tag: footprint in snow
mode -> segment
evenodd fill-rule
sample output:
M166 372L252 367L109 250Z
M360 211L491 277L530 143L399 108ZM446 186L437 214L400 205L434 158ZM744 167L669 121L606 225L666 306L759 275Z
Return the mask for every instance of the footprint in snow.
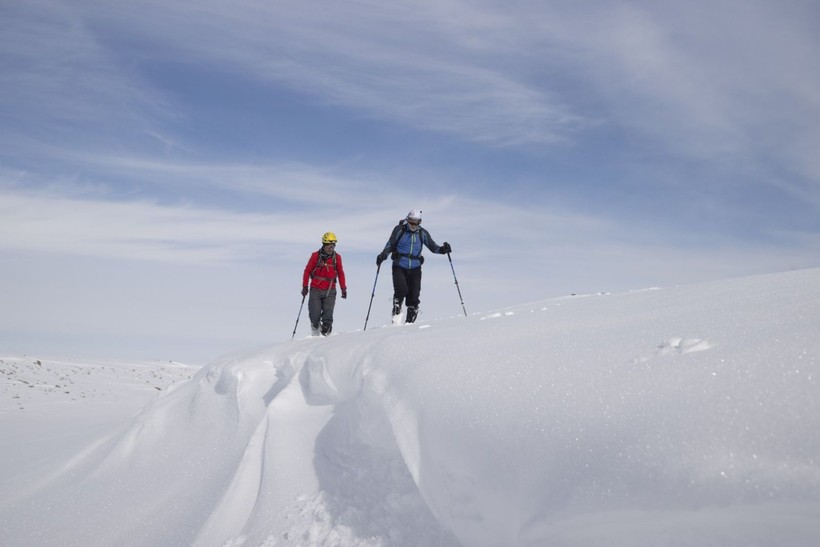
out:
M682 354L707 350L714 346L706 340L695 338L688 338L672 337L661 343L657 348L658 355L665 355L677 353Z
M658 356L665 356L703 351L711 348L715 345L706 340L695 338L670 337L659 344L651 355L644 355L633 360L633 363L645 363Z
M514 312L509 311L507 312L499 312L491 314L487 316L482 317L481 320L498 318L504 316L510 316L514 315Z

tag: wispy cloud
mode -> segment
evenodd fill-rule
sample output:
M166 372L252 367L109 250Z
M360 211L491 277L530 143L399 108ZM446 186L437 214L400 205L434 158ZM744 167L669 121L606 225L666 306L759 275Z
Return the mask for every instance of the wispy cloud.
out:
M189 263L213 263L250 258L262 253L259 247L288 239L285 230L277 230L272 220L250 215L241 216L241 230L230 230L240 219L229 214L158 206L141 202L121 203L39 196L7 195L0 200L3 218L0 245L5 250L84 255L132 260L147 260Z
M197 185L196 193L208 195L214 191L228 192L243 205L232 209L225 199L181 201L175 198L166 202L119 191L116 185L66 179L42 179L24 172L0 171L0 251L17 251L94 256L111 259L172 262L184 264L226 264L276 256L290 256L314 245L325 230L337 231L349 251L378 252L393 222L405 214L408 203L419 205L418 196L369 181L340 177L298 165L254 167L222 164L177 164L133 160L114 165L114 160L101 158L111 172L127 171L131 177L150 179L160 188L166 183ZM444 209L451 200L446 196L427 196L421 204ZM256 200L259 204L253 208L244 202Z
M460 194L408 195L391 195L391 190L375 191L373 197L381 206L351 201L328 203L326 196L304 189L290 193L305 204L304 209L287 208L262 212L236 211L198 205L164 205L144 200L107 199L102 188L86 194L66 184L31 192L9 183L0 193L0 251L25 252L96 257L100 259L200 265L233 265L278 259L297 269L305 250L313 248L324 230L335 231L343 243L344 252L371 260L384 244L391 228L413 205L423 208L427 226L438 242L452 241L461 264L479 270L470 274L476 284L511 283L548 273L552 285L567 278L601 280L611 272L613 284L622 286L629 278L675 279L684 274L708 280L707 272L742 272L745 265L753 271L765 271L764 265L807 266L800 252L779 245L744 249L738 240L714 235L707 241L697 238L684 242L689 233L653 230L637 222L622 222L535 203L526 205ZM803 244L817 248L817 240L803 234Z
M5 152L19 154L28 142L61 142L75 146L91 143L125 144L120 138L128 133L141 134L156 126L158 119L167 115L166 106L160 93L148 86L98 39L88 27L83 16L68 4L59 1L41 0L13 7L3 6L0 21L0 113L4 121L4 130L0 135Z
M172 100L140 76L140 65L161 61L229 69L250 79L288 87L324 103L348 108L363 117L494 146L536 147L558 143L582 146L600 129L658 149L662 153L692 157L705 161L775 163L774 171L785 168L800 178L818 179L815 149L820 137L820 102L817 98L820 76L813 60L820 41L810 24L817 12L810 4L792 4L788 10L763 2L686 3L679 5L616 4L546 5L541 2L519 2L513 7L499 2L377 2L366 0L337 4L188 1L170 3L141 0L124 4L40 2L10 11L4 23L2 52L11 70L3 70L3 98L9 105L6 115L39 109L44 119L118 122L120 134L127 127L168 146L186 146L169 128L162 128L156 119L173 117ZM805 181L783 185L808 194L811 186Z
M463 139L498 145L530 145L564 141L586 123L585 117L551 91L533 83L526 72L511 70L512 50L504 54L489 46L492 40L514 30L515 21L494 10L460 3L437 5L425 2L382 3L366 1L318 6L314 4L239 2L230 6L213 2L177 2L170 4L146 0L126 6L89 10L83 15L98 27L117 28L152 48L158 57L169 55L183 62L222 64L261 81L276 82L330 103L354 109L361 115L407 127L444 133ZM485 33L480 39L470 35L471 29Z
M574 52L575 69L593 87L602 107L602 118L623 128L624 132L659 141L668 153L737 167L739 161L756 168L775 165L774 170L786 169L799 177L820 178L814 154L808 152L820 140L820 100L816 91L820 86L820 71L813 59L820 46L820 38L810 22L818 17L818 8L808 3L793 3L788 9L766 2L722 2L718 4L689 4L599 4L594 10L564 11L562 24L549 25L550 38L562 53ZM546 21L535 19L536 26Z
M31 191L20 188L19 183L8 183L0 187L0 250L95 256L110 259L174 262L184 264L211 264L240 262L278 255L291 256L294 251L312 247L324 230L336 231L348 251L375 254L381 249L394 223L405 214L409 203L423 207L440 228L439 243L442 236L467 240L478 226L494 226L491 241L505 240L510 254L530 245L529 235L535 225L543 227L560 223L581 235L581 226L599 223L588 218L565 216L539 209L528 211L500 203L446 195L428 196L422 201L405 194L393 195L390 191L374 192L372 198L379 206L353 199L337 200L303 185L287 192L288 197L304 204L300 209L286 208L264 212L235 211L198 205L165 205L140 199L122 199L99 187L86 188L62 184ZM334 186L338 192L342 186L337 180Z

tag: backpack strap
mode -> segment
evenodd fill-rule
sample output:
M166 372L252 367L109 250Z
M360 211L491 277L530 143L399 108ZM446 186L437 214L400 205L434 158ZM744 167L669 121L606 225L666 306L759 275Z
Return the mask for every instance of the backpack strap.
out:
M395 228L393 233L395 236L392 240L391 250L392 252L391 256L394 260L400 257L405 257L414 260L418 260L420 264L424 264L424 256L422 255L420 250L419 255L411 255L403 253L399 253L397 250L398 241L407 233L407 225L406 220L401 220ZM422 245L427 245L428 232L420 226L419 228L418 234L421 240Z
M315 277L315 273L318 269L322 267L327 263L327 259L322 257L321 248L317 253L317 263L309 275L310 279ZM333 279L322 277L318 277L321 279L329 279L331 282L331 284L335 282L338 277L338 271L336 267L336 252L334 251L330 257L327 258L332 258L332 262L335 275Z
M406 231L406 221L403 219L398 222L397 227L395 227L391 236L391 250L394 255L397 251L398 240L399 241Z
M326 295L329 295L331 290L333 290L339 275L337 267L336 253L334 251L332 255L325 258L322 255L322 249L314 253L317 258L316 264L308 276L310 280L317 279L323 279L329 281L329 284ZM315 274L319 269L326 265L328 260L332 258L332 262L334 271L334 275L332 278L318 275Z

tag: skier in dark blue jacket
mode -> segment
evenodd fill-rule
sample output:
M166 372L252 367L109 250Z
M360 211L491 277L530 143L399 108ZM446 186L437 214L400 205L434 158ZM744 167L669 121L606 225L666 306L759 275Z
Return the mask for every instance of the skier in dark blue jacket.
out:
M394 323L399 323L402 309L402 304L406 302L407 310L406 323L413 323L417 316L420 299L421 279L421 265L423 264L422 247L426 246L432 253L445 254L452 252L450 245L446 242L439 246L432 238L427 230L421 227L421 211L414 209L394 228L383 250L377 257L376 262L379 266L390 255L392 259L392 274L394 291L392 315Z

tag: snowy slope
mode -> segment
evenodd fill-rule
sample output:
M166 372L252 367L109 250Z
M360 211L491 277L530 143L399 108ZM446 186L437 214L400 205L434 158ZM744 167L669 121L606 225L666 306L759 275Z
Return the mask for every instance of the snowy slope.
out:
M26 470L37 467L43 460L51 460L60 455L68 457L138 411L177 382L190 379L200 367L171 362L150 362L100 361L92 363L76 360L60 360L41 358L0 356L0 480L7 477L4 488L0 488L0 502L16 493L10 482L27 480Z
M218 360L168 391L57 466L26 470L28 480L0 498L0 545L23 545L508 546L585 545L820 545L820 270L808 270L683 287L553 299L485 314L301 340ZM3 412L3 429L14 425L13 415Z

